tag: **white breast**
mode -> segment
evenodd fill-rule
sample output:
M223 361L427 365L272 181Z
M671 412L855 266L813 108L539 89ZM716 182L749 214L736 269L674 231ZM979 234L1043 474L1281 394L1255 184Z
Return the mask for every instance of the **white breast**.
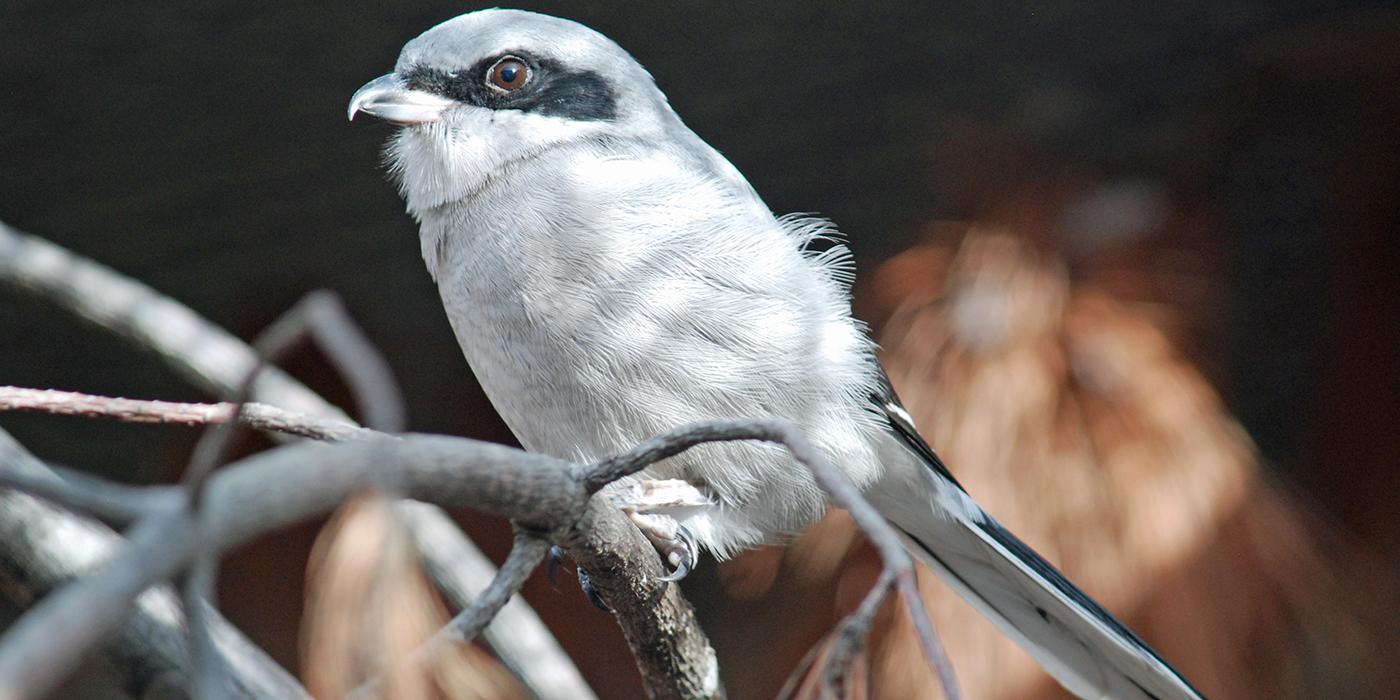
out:
M850 318L844 290L826 266L801 251L798 235L773 218L749 190L692 175L678 158L656 151L638 155L594 152L577 147L552 151L507 172L473 199L424 214L423 247L460 345L493 403L526 448L580 461L599 460L680 424L707 419L779 416L798 421L838 465L862 486L878 476L874 422L864 407L875 373L863 332ZM658 476L703 480L720 504L704 522L689 522L701 541L720 554L805 525L824 510L820 493L805 469L791 462L781 448L750 443L703 446L652 470Z

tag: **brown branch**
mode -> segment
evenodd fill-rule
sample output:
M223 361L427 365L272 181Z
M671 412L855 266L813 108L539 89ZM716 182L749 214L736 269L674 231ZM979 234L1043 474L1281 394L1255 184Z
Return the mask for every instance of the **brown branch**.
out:
M110 419L128 423L171 424L191 426L204 426L232 421L237 412L235 404L229 402L209 403L194 403L107 397L69 391L45 390L0 385L0 411L28 411L48 414ZM337 441L369 436L373 432L345 422L298 414L268 404L246 403L238 416L239 424L251 429L327 441Z

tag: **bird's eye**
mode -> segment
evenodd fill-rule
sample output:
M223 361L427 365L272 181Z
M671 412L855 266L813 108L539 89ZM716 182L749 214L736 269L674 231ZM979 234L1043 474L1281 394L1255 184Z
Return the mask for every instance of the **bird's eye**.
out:
M490 86L500 91L507 92L518 90L526 84L530 77L530 71L528 65L521 59L514 56L507 56L498 60L488 71L487 81Z

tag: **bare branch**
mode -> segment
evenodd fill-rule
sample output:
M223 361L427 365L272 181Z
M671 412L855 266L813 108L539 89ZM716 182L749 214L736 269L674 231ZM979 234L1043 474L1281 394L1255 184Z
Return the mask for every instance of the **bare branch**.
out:
M0 385L0 411L29 411L49 414L111 419L123 422L201 426L228 422L234 419L236 411L233 403L192 403L107 397L75 392L34 389ZM250 429L322 440L337 441L369 436L372 432L346 422L295 413L278 407L259 403L246 403L238 417L240 424Z
M510 598L482 633L483 639L498 652L500 659L535 697L543 699L564 699L589 700L595 697L574 665L534 611L517 595ZM425 559L425 564L431 576L439 582L465 582L466 589L443 588L444 595L464 610L475 600L496 579L491 573L495 568L481 551L459 535L456 526L437 507L411 500L402 500L393 504L419 550L438 552L439 556ZM449 563L460 570L449 572L432 572L433 567Z
M549 548L549 542L537 535L517 530L513 548L492 582L470 606L457 614L444 629L435 636L435 642L465 642L474 639L489 622L494 619L503 606L518 592L528 577L542 562Z
M25 606L95 569L123 545L122 538L99 523L61 511L21 493L0 488L0 591ZM124 688L135 697L144 697L156 687L189 691L188 658L183 615L177 598L168 587L160 586L145 592L127 609L116 640L108 648L115 668L121 672ZM272 697L305 698L306 694L291 676L215 613L209 612L217 649L234 671L226 678L229 693L244 697ZM60 480L5 433L0 430L0 473L12 476L20 473L39 483Z
M198 524L182 511L154 513L135 527L127 551L93 575L47 597L0 638L0 697L8 690L35 694L53 683L120 619L114 612L148 584L175 576L200 551L223 551L259 534L326 512L351 494L371 489L386 490L448 507L468 507L513 519L534 530L560 533L559 540L573 547L577 561L593 568L602 593L624 617L618 618L629 638L653 643L634 646L644 667L667 669L647 674L655 682L673 668L683 672L670 686L657 688L657 697L717 697L721 692L712 652L677 588L660 581L660 562L640 534L606 499L593 500L576 476L580 467L551 457L461 438L414 435L335 444L295 443L255 455L212 474Z
M404 427L406 413L401 393L387 363L350 318L334 293L321 291L307 295L260 334L254 345L258 360L230 396L234 404L234 420L208 427L197 443L182 480L187 506L199 528L206 526L196 512L202 507L206 479L225 459L259 374L293 345L308 337L317 342L352 388L359 404L374 429L398 432ZM198 697L211 697L221 685L222 661L214 651L212 636L202 602L215 606L219 553L201 546L181 588L189 615L191 642L195 663L195 686ZM197 530L204 540L210 536L206 531Z
M407 664L428 664L439 650L447 645L468 643L493 621L508 601L517 594L530 574L538 567L549 549L548 541L537 535L517 529L514 544L507 558L490 584L468 608L461 611L408 659ZM365 683L347 695L347 700L368 700L379 696L384 679L375 679Z
M135 522L154 510L173 506L178 500L177 494L171 488L131 487L112 483L78 472L46 469L22 470L7 468L0 470L0 486L9 487L45 500L73 511L121 524ZM4 450L20 450L19 445L6 435L2 439Z
M118 334L138 347L157 354L184 377L213 394L222 394L234 388L256 363L254 352L245 343L173 300L140 283L42 239L22 233L0 222L0 281L56 304L102 329ZM343 413L279 370L268 370L258 378L253 395L257 400L301 413L347 420Z
M180 590L190 632L190 645L193 662L195 697L205 700L214 700L225 696L227 666L217 652L211 616L217 613L217 592L216 588L219 559L217 555L197 555L185 574Z
M895 575L892 569L886 568L868 592L856 610L846 617L834 632L834 637L830 646L822 676L822 682L828 693L838 693L844 685L852 663L862 647L876 613L895 583Z
M331 361L342 378L348 383L367 426L381 432L398 433L406 428L406 414L402 394L386 360L352 320L337 296L327 290L319 290L309 294L262 332L253 346L263 358L273 360L294 344L309 336Z
M211 475L205 504L196 523L184 509L157 511L134 527L126 550L91 575L49 595L11 627L0 641L0 698L10 693L25 697L38 696L71 671L79 658L120 623L132 599L151 584L172 578L201 551L222 551L261 533L326 512L353 493L376 487L447 505L472 507L502 515L520 514L546 527L576 521L588 496L572 478L569 463L500 446L461 439L417 436L407 440L383 439L342 444L298 443L265 452ZM375 450L364 449L367 442L377 443Z
M346 445L292 445L257 455L211 477L209 501L197 524L210 538L200 549L218 551L265 531L328 509L350 494L369 488L385 489L442 505L471 507L513 519L535 530L555 532L599 583L599 593L616 610L655 696L711 697L721 692L711 651L693 622L693 611L660 578L660 562L641 541L641 535L604 499L589 501L592 490L704 441L754 439L783 443L809 469L834 503L848 509L886 559L887 574L900 587L907 575L912 583L913 567L892 530L792 424L779 420L687 426L651 441L621 457L589 467L476 441L434 436L408 436L401 440L377 438ZM90 606L106 604L120 595L134 595L129 573L116 567L84 592L74 593L70 603L46 601L20 621L36 629L63 629L64 606L84 611L83 618L101 620ZM167 536L161 550L128 557L146 562L140 568L149 583L170 576L193 555L192 526L160 513L136 527L138 535L155 519ZM26 640L35 659L70 653L93 640L82 635L57 642L50 637ZM23 672L28 664L8 662L23 655L0 646L0 680ZM911 614L922 616L916 595L903 597ZM669 628L655 624L659 615L678 625ZM838 665L826 677L841 678L846 671ZM12 629L13 646L21 648L20 635ZM850 630L869 623L857 617ZM957 690L949 685L948 696L957 697ZM46 615L55 621L39 626ZM660 659L647 656L659 649Z

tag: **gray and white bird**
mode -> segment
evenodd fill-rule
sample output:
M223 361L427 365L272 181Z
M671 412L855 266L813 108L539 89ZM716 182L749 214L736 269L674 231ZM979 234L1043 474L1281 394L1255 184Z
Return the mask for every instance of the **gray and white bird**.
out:
M393 73L373 80L353 95L348 114L366 113L403 126L388 144L389 163L411 215L421 223L421 249L459 343L485 391L525 449L585 463L607 458L678 425L701 420L779 417L792 420L903 534L914 555L1028 651L1068 690L1084 698L1200 698L1196 691L1140 639L979 508L919 435L897 400L861 323L852 317L849 303L850 255L841 245L813 254L807 244L836 234L823 219L774 215L738 170L681 122L648 72L612 40L575 22L523 11L487 10L462 15L434 27L404 46ZM780 448L751 442L704 445L647 470L644 478L696 484L709 503L689 510L682 525L699 544L720 557L804 528L824 514L827 504L812 476Z

